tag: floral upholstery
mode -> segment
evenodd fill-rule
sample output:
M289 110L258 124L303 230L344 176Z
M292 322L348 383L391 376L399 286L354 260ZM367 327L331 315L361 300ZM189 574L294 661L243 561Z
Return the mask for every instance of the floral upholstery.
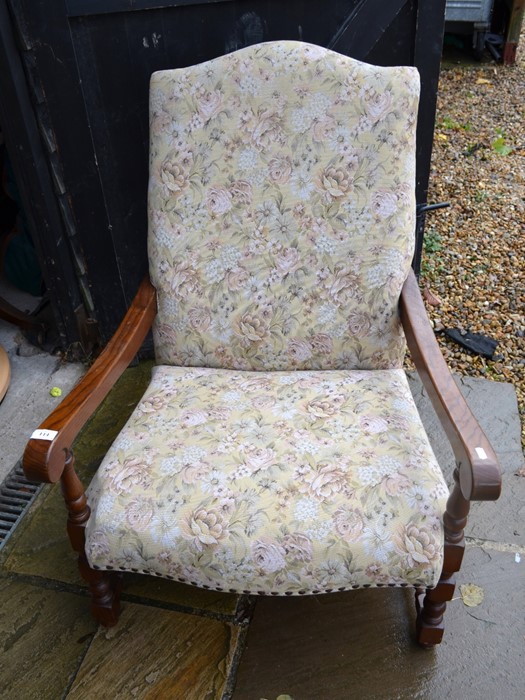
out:
M402 370L404 341L396 308L413 253L415 131L419 85L415 68L376 68L312 45L286 41L254 46L194 67L153 74L151 85L151 154L149 200L149 249L151 277L159 299L154 338L158 363L148 390L97 472L88 494L92 513L85 532L87 557L94 568L139 571L218 590L292 595L367 586L435 586L443 561L443 514L448 491L427 439Z
M322 48L291 40L253 46L193 67L154 73L151 82L150 121L149 251L151 280L157 289L159 311L154 333L158 364L261 370L312 369L381 369L401 367L405 348L397 313L398 297L412 258L415 223L415 134L420 80L416 68L371 66Z
M441 572L443 552L443 514L448 490L424 432L403 369L275 372L247 372L218 369L157 366L144 397L99 468L88 494L92 514L86 530L88 559L93 567L147 572L212 589L255 593L298 594L366 586L397 585L434 586Z

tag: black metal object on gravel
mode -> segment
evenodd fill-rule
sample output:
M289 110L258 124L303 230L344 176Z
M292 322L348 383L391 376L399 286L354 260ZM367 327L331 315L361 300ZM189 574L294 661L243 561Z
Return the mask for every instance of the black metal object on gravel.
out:
M498 342L484 335L461 330L456 328L448 328L443 332L455 342L471 351L488 359L493 359Z

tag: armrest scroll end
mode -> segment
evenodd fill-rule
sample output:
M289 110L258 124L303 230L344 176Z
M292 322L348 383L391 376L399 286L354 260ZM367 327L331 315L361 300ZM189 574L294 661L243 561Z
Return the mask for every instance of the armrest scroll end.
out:
M52 442L47 441L40 439L30 438L27 444L23 455L22 462L24 473L26 477L29 481L40 483L55 483L59 481L62 475L67 457L68 451L66 447L61 447L59 438Z
M483 459L477 458L468 464L461 464L459 470L459 478L461 490L465 498L470 501L494 501L498 499L501 493L502 482L500 469L496 459Z

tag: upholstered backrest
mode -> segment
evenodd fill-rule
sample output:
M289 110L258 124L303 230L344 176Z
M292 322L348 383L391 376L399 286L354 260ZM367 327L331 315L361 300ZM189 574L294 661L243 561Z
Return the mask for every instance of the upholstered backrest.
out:
M159 310L154 333L157 362L164 364L265 370L399 367L403 361L404 343L397 312L398 299L413 253L415 218L415 133L420 80L414 67L374 67L313 45L286 40L252 46L193 67L157 72L152 76L150 99L151 142L149 202L149 248L151 280L157 289Z

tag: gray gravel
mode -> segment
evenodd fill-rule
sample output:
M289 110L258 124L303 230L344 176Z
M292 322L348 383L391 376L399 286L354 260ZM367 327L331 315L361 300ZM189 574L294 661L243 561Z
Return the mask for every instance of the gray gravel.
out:
M511 68L493 63L444 67L440 79L429 202L451 201L451 208L428 215L421 283L429 302L427 308L449 366L460 374L513 383L517 393L522 425L522 443L525 447L525 256L525 35L522 35L517 64ZM487 335L499 343L493 360L482 359L443 336L442 329L451 327Z

